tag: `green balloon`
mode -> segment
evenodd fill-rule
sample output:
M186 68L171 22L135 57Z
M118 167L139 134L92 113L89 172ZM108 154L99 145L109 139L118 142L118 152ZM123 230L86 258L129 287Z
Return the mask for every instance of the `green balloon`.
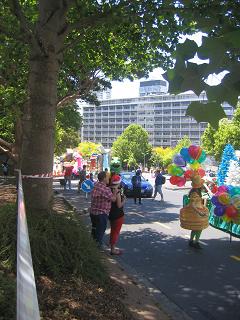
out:
M198 160L196 160L200 163L201 163L205 161L206 157L207 156L205 151L202 151L202 152Z

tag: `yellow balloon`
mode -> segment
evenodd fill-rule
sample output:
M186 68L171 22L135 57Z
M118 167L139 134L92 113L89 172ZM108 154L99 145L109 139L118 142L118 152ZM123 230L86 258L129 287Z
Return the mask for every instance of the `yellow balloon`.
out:
M231 203L231 199L229 194L225 192L223 193L218 196L218 200L221 204L226 205L230 204Z
M191 164L190 163L190 167L194 170L195 170L199 169L200 165L198 162L195 162Z

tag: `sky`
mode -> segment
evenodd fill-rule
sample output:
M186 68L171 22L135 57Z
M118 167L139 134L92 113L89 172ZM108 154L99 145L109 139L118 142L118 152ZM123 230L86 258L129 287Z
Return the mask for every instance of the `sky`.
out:
M140 81L147 80L164 80L162 76L164 72L164 70L160 68L156 68L158 69L154 69L154 71L149 74L149 78L148 79L144 78L142 79L136 80L132 82L128 80L124 80L123 82L115 81L111 82L112 86L112 97L113 99L124 98L132 98L137 97L139 96L138 91L139 93L139 85ZM222 73L218 75L214 74L210 76L209 77L206 82L210 85L216 85L220 83L223 77L226 72L222 72ZM198 45L201 45L203 33L198 33L197 34L190 36L186 36L190 39L196 41ZM199 63L208 62L205 60L199 60L198 58L194 58L189 61ZM183 42L187 38L185 37L180 41Z

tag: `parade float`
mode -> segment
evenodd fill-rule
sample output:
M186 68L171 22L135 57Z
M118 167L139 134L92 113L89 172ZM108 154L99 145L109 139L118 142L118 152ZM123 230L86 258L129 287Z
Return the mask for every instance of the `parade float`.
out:
M221 162L219 166L217 177L217 189L213 194L211 200L212 206L211 208L209 221L210 225L214 227L230 234L230 236L234 236L240 238L240 166L238 158L236 156L234 148L229 144L227 144L224 149Z

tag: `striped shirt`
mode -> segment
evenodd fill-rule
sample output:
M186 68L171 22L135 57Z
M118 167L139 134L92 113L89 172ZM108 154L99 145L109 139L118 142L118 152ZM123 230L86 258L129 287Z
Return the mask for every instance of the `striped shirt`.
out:
M111 202L113 194L112 193L109 187L107 187L104 183L100 182L97 182L94 186L91 197L91 203L90 214L96 215L101 214L109 214L109 213L111 206Z

